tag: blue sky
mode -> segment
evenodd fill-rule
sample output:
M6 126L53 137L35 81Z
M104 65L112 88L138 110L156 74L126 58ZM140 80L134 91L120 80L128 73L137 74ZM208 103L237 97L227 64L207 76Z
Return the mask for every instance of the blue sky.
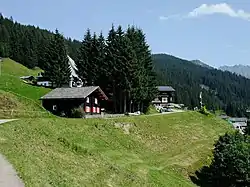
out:
M0 11L3 15L8 17L12 16L17 21L24 24L37 25L42 28L53 30L56 28L66 36L81 40L83 37L87 28L89 28L94 32L99 32L102 30L105 35L110 28L112 23L116 25L121 24L124 28L130 24L134 24L142 28L147 36L147 40L151 47L152 53L166 53L190 60L195 59L201 60L208 64L217 67L221 65L226 65L243 64L250 65L250 1L244 0L230 0L226 1L206 0L190 0L186 1L182 0L128 0L124 1L110 0L94 0L90 1L82 0L4 0L0 0Z

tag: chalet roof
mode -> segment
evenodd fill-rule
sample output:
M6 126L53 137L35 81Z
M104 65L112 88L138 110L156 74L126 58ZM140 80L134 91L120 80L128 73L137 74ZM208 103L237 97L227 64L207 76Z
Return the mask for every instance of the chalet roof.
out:
M33 78L35 77L31 75L29 76L23 76L19 77L22 79L26 79Z
M170 86L157 86L158 91L168 91L171 92L169 91L173 92L176 91Z
M232 122L246 122L247 120L247 118L243 118L245 117L241 118L230 118L228 119Z
M41 96L41 100L50 99L83 99L85 98L95 91L98 91L102 97L106 100L108 99L104 92L103 92L99 86L90 86L86 87L80 87L62 88L57 88L53 90L47 94L42 97Z

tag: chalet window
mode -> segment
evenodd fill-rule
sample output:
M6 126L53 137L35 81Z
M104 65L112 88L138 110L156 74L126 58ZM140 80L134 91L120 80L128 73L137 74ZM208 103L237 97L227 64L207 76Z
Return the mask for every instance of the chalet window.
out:
M168 98L167 97L163 97L162 100L162 102L168 102Z
M86 98L86 103L89 103L89 97Z
M98 104L98 101L96 97L95 100L95 104Z
M56 111L57 110L57 106L55 105L53 105L53 110Z

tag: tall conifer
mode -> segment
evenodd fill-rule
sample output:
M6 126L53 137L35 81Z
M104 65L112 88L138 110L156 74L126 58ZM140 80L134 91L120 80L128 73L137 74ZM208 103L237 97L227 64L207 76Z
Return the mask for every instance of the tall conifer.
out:
M66 50L63 36L56 30L55 34L51 40L46 51L45 59L44 60L46 64L46 66L44 66L44 73L45 77L49 78L56 87L60 87L64 84L68 84L69 83L70 75L71 74Z
M77 58L75 62L78 70L77 71L78 74L85 84L85 86L89 85L93 85L92 73L90 76L90 71L94 70L92 68L92 62L91 58L93 58L91 54L92 52L92 37L89 29L88 29L85 35L80 47L78 51Z

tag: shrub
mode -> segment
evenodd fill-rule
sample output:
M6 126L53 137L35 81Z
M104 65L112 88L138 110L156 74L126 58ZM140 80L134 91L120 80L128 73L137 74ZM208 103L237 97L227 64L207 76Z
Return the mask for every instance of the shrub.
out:
M85 110L84 112L83 108L79 107L80 108L76 108L72 109L71 113L71 117L76 118L85 118Z
M206 110L206 106L203 106L200 110L199 112L202 114L203 114L207 116L209 115L209 113L207 109Z
M246 187L250 186L250 143L250 136L245 136L239 133L240 132L236 132L231 134L226 134L220 137L218 141L215 143L215 147L213 153L213 159L211 165L208 167L204 167L196 174L199 179L199 186L224 187Z

